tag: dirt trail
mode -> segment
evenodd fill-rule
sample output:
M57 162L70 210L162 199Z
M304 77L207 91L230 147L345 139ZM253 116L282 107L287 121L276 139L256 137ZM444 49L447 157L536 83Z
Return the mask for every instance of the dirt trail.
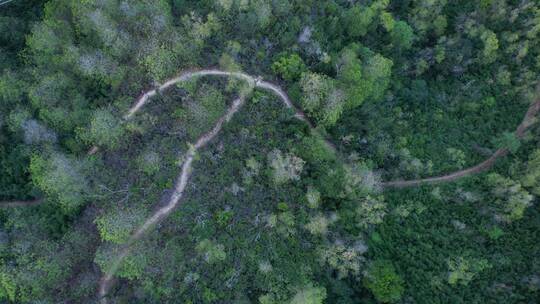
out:
M213 129L199 138L195 144L191 146L182 165L181 173L177 179L174 191L167 205L158 210L139 227L121 249L119 254L115 259L110 269L104 275L100 281L99 290L99 295L102 303L107 303L106 295L112 286L114 273L116 273L125 257L131 252L134 243L142 238L146 232L170 214L179 203L182 197L188 181L191 175L194 158L198 150L205 147L221 130L225 122L228 122L241 107L245 101L245 97L240 97L234 101L225 115L218 120Z
M31 206L40 204L43 200L44 199L33 199L35 200L23 201L10 201L0 202L0 208L15 207L27 206Z
M423 179L399 181L382 182L382 186L386 188L399 188L412 187L427 184L432 184L453 181L473 174L477 174L489 170L494 165L499 158L506 156L510 151L506 148L500 148L490 157L481 163L472 167L438 177L432 177ZM525 115L523 120L517 128L514 134L519 139L523 138L528 128L536 121L535 117L540 110L540 99L531 105Z

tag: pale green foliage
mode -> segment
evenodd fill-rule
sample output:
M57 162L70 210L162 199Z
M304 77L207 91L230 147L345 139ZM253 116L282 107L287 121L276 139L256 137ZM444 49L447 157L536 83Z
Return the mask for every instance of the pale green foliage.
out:
M429 69L429 64L425 59L421 59L416 62L416 67L415 74L418 76L422 75L425 72Z
M197 252L203 255L204 260L208 263L211 264L221 261L225 260L226 256L225 248L223 244L218 244L208 239L206 239L199 242L196 247Z
M406 172L413 174L417 176L421 173L427 174L431 174L433 170L433 164L430 159L424 164L420 159L416 158L412 155L408 149L404 148L399 151L401 161L400 159L399 167L401 171Z
M289 153L283 155L281 151L277 149L275 149L268 154L268 161L269 165L272 170L272 178L275 184L279 185L289 181L294 181L300 179L300 175L303 169L305 162L301 159Z
M289 302L289 304L322 304L326 297L326 289L323 287L316 287L311 284L309 284L297 290L297 292L294 296Z
M344 167L346 176L345 183L345 190L347 195L354 195L358 193L371 193L378 190L380 187L380 179L378 175L368 168L365 164L359 163L355 163Z
M532 193L540 197L540 149L537 149L531 154L527 163L526 163L524 175L521 179L521 181L524 187L529 188Z
M9 301L10 302L14 302L16 297L16 289L17 291L16 283L13 277L7 270L4 266L0 264L0 300L4 299Z
M364 36L367 32L369 27L373 21L376 14L375 10L371 7L366 7L359 5L355 5L345 13L345 21L347 25L347 29L349 33L352 37L360 37Z
M303 94L301 101L303 109L316 118L318 122L325 126L331 126L335 124L343 112L344 105L342 92L336 89L334 82L332 79L325 75L309 72L303 74L300 80L300 84Z
M447 261L449 271L448 276L448 283L452 285L460 284L461 285L468 285L473 278L481 272L492 267L486 259L460 256L458 257L452 258Z
M275 229L279 234L288 237L292 236L296 234L295 223L295 218L293 214L289 211L284 211L286 212L281 212L277 214L271 214L266 218L267 223L267 227Z
M324 215L320 214L317 215L312 217L311 216L309 223L305 225L305 227L311 234L319 236L324 235L326 235L328 231L329 221Z
M154 51L149 53L148 55L141 59L141 63L145 66L148 72L152 79L158 82L162 81L171 76L176 72L177 68L175 65L174 54L173 50L164 46L159 46L154 49Z
M391 13L387 12L382 12L380 16L380 21L384 28L389 32L391 32L393 29L396 22L393 17Z
M20 130L25 121L29 120L31 117L30 113L26 110L17 109L13 111L12 111L7 118L7 125L12 132L16 132Z
M371 88L369 96L375 100L379 100L383 97L386 90L389 86L393 63L390 59L386 58L379 54L376 54L368 59L364 68L364 74L368 83L368 87Z
M242 172L242 175L244 183L249 184L253 183L253 178L259 175L260 171L260 170L262 166L255 158L252 157L246 160L246 165Z
M188 100L186 104L176 110L173 115L179 119L182 124L186 127L188 135L192 138L198 138L201 134L210 129L223 114L226 108L225 101L223 94L214 87L209 85L203 85L195 92L193 98Z
M414 201L407 201L406 203L398 206L393 210L393 213L401 217L405 218L412 214L418 214L418 215L424 212L427 208L427 207L420 202Z
M510 85L512 76L511 72L506 69L508 68L501 66L503 67L500 67L497 73L496 78L497 82L501 85Z
M132 207L124 209L111 210L100 216L95 220L101 239L105 241L109 241L118 244L125 243L129 238L133 229L137 227L145 218L145 213L138 208Z
M497 51L499 48L499 42L496 35L493 31L489 30L485 30L480 36L480 38L483 42L484 44L484 48L482 53L483 57L482 56L482 61L487 64L491 63L495 61L497 57Z
M540 9L536 9L535 12L535 17L533 20L532 25L526 34L527 38L532 40L540 34Z
M526 191L519 182L504 177L496 173L493 173L488 175L487 179L492 188L491 192L494 197L493 207L495 207L496 217L506 222L517 220L522 218L525 211L528 207L532 205L533 196Z
M358 276L360 273L361 267L364 262L364 258L361 251L353 247L348 247L339 241L335 243L321 248L317 251L318 253L321 264L326 264L337 271L339 280L351 275L352 276Z
M454 148L447 148L446 152L449 156L451 161L455 164L455 167L459 169L463 168L466 162L466 156L464 152L462 150Z
M308 203L308 207L313 208L311 209L316 209L318 208L320 204L321 196L320 192L315 188L313 186L309 186L306 194L306 198Z
M444 47L440 45L437 45L435 48L435 59L436 63L440 64L441 63L445 60L446 56L446 51Z
M44 53L48 55L54 53L58 50L62 48L65 38L55 33L54 25L42 23L34 28L31 35L28 36L27 43L30 49L35 50L39 50L40 53ZM38 60L42 56L37 56ZM44 56L43 58L48 58Z
M147 248L138 248L137 246L143 246L139 244L133 249L131 253L126 256L121 263L118 270L115 275L119 277L131 280L140 278L143 276L145 267L148 263L148 258L144 251ZM107 243L108 245L100 246L96 252L94 262L99 266L103 273L108 273L112 268L120 252L121 247Z
M227 71L233 72L240 71L241 67L237 64L232 56L226 53L223 53L219 60L219 66L223 69ZM233 79L229 80L232 81L232 80Z
M155 174L160 170L162 162L161 156L158 153L154 151L147 151L140 155L137 160L139 168L145 173L149 175L151 175Z
M266 295L261 295L258 300L259 302L259 304L277 304L277 303L273 295L271 294L264 294Z
M234 2L234 0L216 0L216 1L221 8L226 11L226 12L230 10Z
M382 196L377 197L373 197L368 195L360 200L356 209L356 225L361 228L365 229L372 225L381 224L387 212L387 207Z
M273 268L271 263L269 261L265 260L264 261L260 261L258 266L258 270L262 273L266 274L272 272Z
M443 35L446 29L448 23L445 15L440 15L436 17L433 23L434 30L437 35Z
M16 74L9 71L4 71L0 77L0 105L7 104L11 104L11 103L15 104L20 101L23 95L24 82L18 79Z
M36 155L31 158L30 170L34 184L47 194L57 200L64 211L68 213L73 212L83 205L86 200L86 196L89 191L89 186L83 171L83 164L79 161L67 157L61 154L54 153L47 158Z
M251 0L250 3L251 8L254 12L256 16L258 24L260 29L264 29L265 28L270 24L272 15L272 9L271 2L273 1L265 0Z
M63 73L57 73L55 74L50 74L42 78L30 88L29 95L32 106L39 109L39 118L54 129L70 132L73 131L76 120L87 120L86 116L87 112L77 110L87 108L87 102L78 90L70 77Z
M96 110L94 113L90 123L90 130L79 130L79 136L89 144L101 146L113 149L119 146L123 138L125 133L120 121L107 110Z
M186 15L182 17L182 21L185 27L191 29L189 32L191 37L198 44L203 44L204 40L208 39L213 33L219 30L220 26L218 18L212 13L208 14L205 21L200 17L193 13L190 15Z
M447 0L415 0L414 2L410 20L415 28L421 35L425 35L432 30L437 36L443 35L447 24L447 22L442 11L447 4Z

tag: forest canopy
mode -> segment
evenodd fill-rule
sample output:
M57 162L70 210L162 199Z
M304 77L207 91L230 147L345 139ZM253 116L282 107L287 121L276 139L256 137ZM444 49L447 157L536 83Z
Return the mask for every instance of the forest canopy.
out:
M262 304L387 303L532 303L540 299L540 129L537 115L540 110L540 4L533 0L326 0L0 0L0 303L254 303Z

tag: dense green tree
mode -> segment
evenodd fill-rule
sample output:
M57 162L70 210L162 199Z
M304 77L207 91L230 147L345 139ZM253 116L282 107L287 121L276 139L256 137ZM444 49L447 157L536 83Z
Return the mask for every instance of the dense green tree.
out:
M367 271L367 275L365 276L363 281L365 286L370 290L378 301L385 303L391 303L399 301L401 299L404 289L403 284L403 280L395 271L395 269L391 262L384 260L377 260L372 262Z
M118 148L125 136L125 132L118 118L114 117L108 110L96 110L90 122L90 128L88 131L83 129L78 130L80 135L88 144L101 146L112 149Z
M294 297L291 299L290 304L322 304L326 297L326 290L320 287L316 287L310 284L298 290Z
M459 257L453 259L449 259L448 262L449 273L448 276L448 283L452 285L460 284L465 285L469 284L472 279L479 273L486 269L489 269L491 266L486 259L479 259L459 256Z
M518 220L522 218L526 209L532 204L533 196L526 191L519 182L502 176L496 173L493 173L488 176L488 182L492 188L492 193L495 199L494 202L495 214L496 218L506 222L512 222L510 221Z
M102 240L111 242L117 244L125 243L129 238L137 226L143 222L145 214L142 210L132 207L126 210L113 210L96 218L95 222L99 231L100 236Z
M411 48L414 40L414 32L412 28L404 21L396 21L390 33L390 37L391 35L392 42L397 49L402 50L407 50Z
M531 191L534 195L540 196L540 150L535 150L529 157L528 161L525 165L525 170L524 174L521 179L522 185Z
M60 208L66 213L73 213L83 206L87 200L90 189L90 185L85 175L85 166L83 162L66 156L60 153L53 152L47 157L36 155L31 158L30 171L34 183L37 187L50 196L58 203Z
M282 56L276 61L272 65L272 69L275 73L279 75L285 80L289 81L293 81L298 80L303 73L306 72L307 68L302 59L298 54L295 53L288 56Z

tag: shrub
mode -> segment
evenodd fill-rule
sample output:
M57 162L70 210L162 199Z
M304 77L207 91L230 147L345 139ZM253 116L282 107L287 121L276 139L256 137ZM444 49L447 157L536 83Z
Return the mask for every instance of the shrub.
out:
M311 284L309 284L304 287L300 289L298 289L295 295L288 304L322 304L326 297L326 289L323 287L316 287Z
M300 180L300 173L302 172L305 162L301 159L291 154L283 155L281 151L277 149L275 149L268 154L268 161L270 166L272 170L272 179L276 185L282 184L289 181L296 180Z
M486 269L489 269L491 266L486 259L480 259L460 256L455 258L450 259L447 261L449 270L448 277L448 283L451 285L461 284L462 285L468 285L477 274Z
M119 120L108 111L106 110L96 110L93 114L90 124L90 130L81 130L79 133L81 138L89 144L93 144L106 147L113 149L119 147L125 134L124 130Z
M210 240L206 239L198 243L196 247L197 252L204 255L204 260L208 263L212 264L221 261L225 260L226 254L224 245L220 244L216 244Z
M393 265L388 260L376 260L369 267L366 275L363 281L364 285L370 290L378 301L385 303L394 303L401 299L404 289L403 285L404 283L401 277L397 274Z
M298 80L303 73L308 70L302 59L298 54L295 53L288 56L282 56L276 61L272 64L272 68L273 72L281 77L287 81L294 81Z
M493 187L491 192L495 199L494 202L494 206L497 218L501 218L504 222L509 222L520 219L522 218L526 209L532 204L533 196L528 193L525 189L523 189L520 183L495 173L488 174L487 181Z
M82 206L85 201L90 188L83 171L83 164L75 159L71 159L61 154L53 153L50 157L46 158L39 155L35 155L31 158L30 169L32 179L35 185L43 191L58 201L64 212L69 213L76 211Z

